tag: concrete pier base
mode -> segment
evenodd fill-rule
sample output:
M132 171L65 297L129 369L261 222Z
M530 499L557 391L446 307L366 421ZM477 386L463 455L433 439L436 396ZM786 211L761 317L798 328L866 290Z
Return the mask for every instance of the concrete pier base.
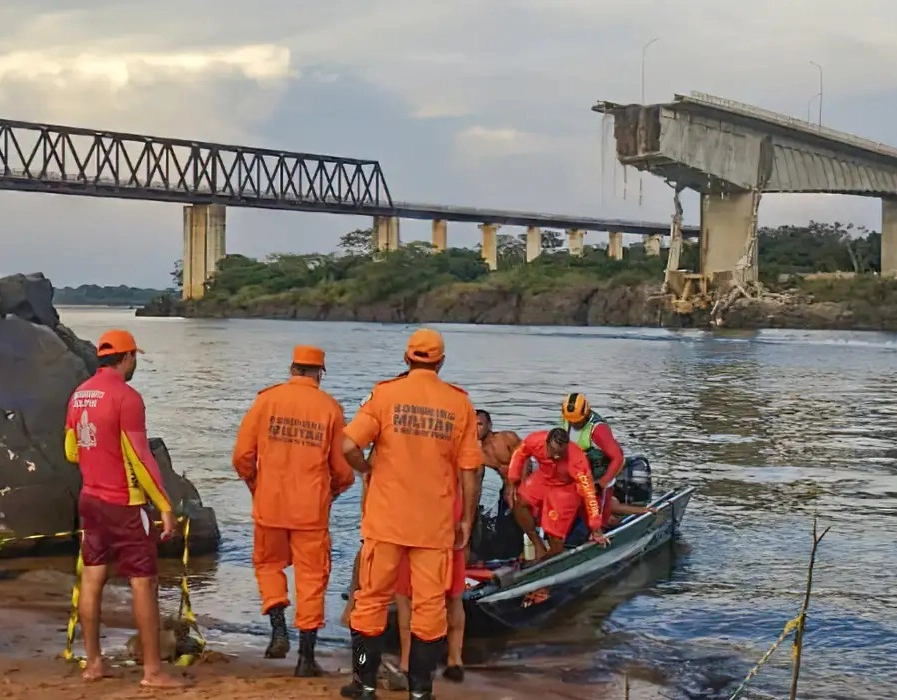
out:
M482 256L491 271L498 270L497 246L497 232L500 227L498 224L482 224L478 227L482 233Z
M213 204L211 205L188 205L183 207L183 232L184 236L183 257L183 276L182 299L200 299L204 296L206 283L216 271L218 262L226 255L226 209L224 205Z
M433 246L436 251L445 251L447 247L447 221L443 219L437 219L432 221L432 237L431 241Z
M881 252L880 267L882 277L897 277L897 199L890 199L882 198Z
M623 260L623 240L621 232L610 232L607 253L608 258L616 260Z
M585 232L582 230L572 229L567 231L569 254L573 257L582 257L584 253L584 238Z
M722 273L734 273L741 267L741 282L748 282L757 280L757 258L756 233L754 227L754 196L760 196L750 192L739 192L722 195L701 194L701 245L700 249L701 273L710 277Z
M530 263L542 254L542 232L540 227L531 226L527 228L526 235L526 262Z
M398 217L374 217L374 251L375 255L382 254L398 250L400 245L400 234L399 221Z

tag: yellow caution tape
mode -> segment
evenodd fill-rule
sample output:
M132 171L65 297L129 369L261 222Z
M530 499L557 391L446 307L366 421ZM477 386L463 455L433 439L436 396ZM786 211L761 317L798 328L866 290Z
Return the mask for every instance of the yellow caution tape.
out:
M184 548L182 558L183 568L180 587L181 591L179 610L179 619L187 623L190 629L194 631L198 637L200 654L183 654L175 661L176 665L183 667L191 665L205 649L206 641L198 625L190 600L188 581L189 547L190 518L179 518L177 522L184 522ZM86 658L82 656L75 657L72 650L76 626L79 620L78 609L80 597L83 562L82 551L80 547L76 567L76 577L73 587L71 601L71 607L67 630L66 645L61 657L68 661L77 661L80 667L84 668L86 664ZM39 535L21 539L33 539L62 535ZM69 535L77 533L63 533Z
M779 637L771 646L756 665L750 671L740 685L729 698L729 700L736 700L744 691L750 681L770 659L775 651L785 640L790 635L796 630L803 616L804 615L800 614L786 623L782 632Z

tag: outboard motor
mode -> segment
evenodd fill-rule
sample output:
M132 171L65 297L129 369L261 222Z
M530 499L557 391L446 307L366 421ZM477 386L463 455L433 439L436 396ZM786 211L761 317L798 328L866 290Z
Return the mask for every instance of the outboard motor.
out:
M617 477L614 487L614 495L621 504L645 506L652 501L652 481L650 464L645 456L638 455L625 458L624 465Z

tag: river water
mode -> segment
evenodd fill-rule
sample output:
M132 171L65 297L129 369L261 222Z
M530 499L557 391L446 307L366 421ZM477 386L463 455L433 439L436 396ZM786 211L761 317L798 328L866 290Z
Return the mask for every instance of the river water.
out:
M566 390L583 390L610 422L625 451L647 454L660 488L686 483L697 486L676 549L641 565L605 595L584 604L559 625L487 647L471 647L473 661L503 673L524 665L571 683L588 683L621 671L658 682L668 698L726 698L799 609L803 595L814 514L830 532L820 546L801 674L801 698L891 700L897 687L897 545L893 542L897 521L897 337L888 334L775 331L718 334L654 329L575 329L444 325L448 357L443 377L466 387L476 405L491 411L497 429L512 429L522 434L552 425ZM165 437L177 471L185 471L217 513L224 539L218 558L194 564L193 601L216 646L250 642L262 649L268 627L260 612L251 559L250 498L229 464L237 425L258 390L286 377L292 344L318 344L327 350L326 388L352 413L378 380L401 372L404 343L412 327L393 325L232 320L138 319L125 310L62 308L62 321L92 341L107 327L128 327L146 351L133 384L145 395L151 434ZM336 503L332 521L334 562L325 641L344 644L348 634L336 624L343 604L340 598L357 548L360 484ZM790 647L784 646L761 672L743 698L785 698L790 677ZM176 606L177 593L172 584L165 589L166 605Z

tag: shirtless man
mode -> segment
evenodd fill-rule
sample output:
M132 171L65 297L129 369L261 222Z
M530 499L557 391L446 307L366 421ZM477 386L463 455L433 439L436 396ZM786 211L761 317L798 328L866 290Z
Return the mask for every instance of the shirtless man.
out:
M504 497L504 487L507 481L508 468L514 451L521 443L521 439L514 431L503 431L497 432L493 431L491 415L484 409L477 409L478 435L484 460L484 466L493 469L502 479L502 493L500 497ZM480 472L480 482L481 488L485 469Z

